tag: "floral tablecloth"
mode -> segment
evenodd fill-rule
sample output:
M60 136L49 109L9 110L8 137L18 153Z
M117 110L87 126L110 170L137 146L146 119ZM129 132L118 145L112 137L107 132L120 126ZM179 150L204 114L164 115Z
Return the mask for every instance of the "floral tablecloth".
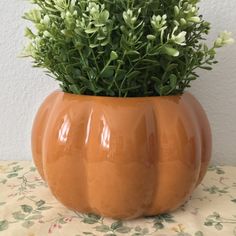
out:
M236 167L228 166L213 166L209 168L207 175L202 183L196 190L188 202L175 212L154 217L147 217L130 221L122 221L103 218L99 216L91 214L83 214L69 210L57 201L50 192L47 186L40 178L37 171L32 163L28 161L12 162L0 161L0 235L7 236L77 236L143 236L147 235L160 236L215 236L219 235L224 236L236 236Z

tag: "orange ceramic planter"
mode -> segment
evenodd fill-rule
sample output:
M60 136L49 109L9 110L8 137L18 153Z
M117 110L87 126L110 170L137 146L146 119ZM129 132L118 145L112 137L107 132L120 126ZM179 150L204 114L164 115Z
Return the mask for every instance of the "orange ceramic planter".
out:
M179 96L131 98L121 98L86 96L74 95L56 91L46 99L39 110L34 123L32 133L32 150L35 163L43 179L48 183L49 187L56 198L69 208L83 212L90 212L114 218L133 218L145 215L154 215L171 211L183 204L205 175L211 154L211 136L209 124L206 115L198 101L189 92Z

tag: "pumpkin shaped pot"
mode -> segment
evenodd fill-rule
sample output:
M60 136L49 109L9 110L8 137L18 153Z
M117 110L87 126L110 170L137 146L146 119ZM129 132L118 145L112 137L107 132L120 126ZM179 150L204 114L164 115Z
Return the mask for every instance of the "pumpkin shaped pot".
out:
M185 202L204 176L211 156L211 134L209 124L205 113L198 101L189 92L176 96L148 97L124 98L75 95L59 91L55 91L46 99L40 108L34 122L32 133L32 150L35 163L43 179L47 182L49 187L56 198L69 208L86 213L90 212L109 217L125 219L159 214L172 211Z

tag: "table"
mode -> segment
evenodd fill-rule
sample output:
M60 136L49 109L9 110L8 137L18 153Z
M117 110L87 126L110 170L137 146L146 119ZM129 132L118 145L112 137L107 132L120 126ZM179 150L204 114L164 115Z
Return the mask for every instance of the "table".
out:
M0 161L0 235L7 236L77 236L142 236L150 235L157 236L215 236L219 235L224 236L236 236L236 167L230 166L213 166L209 167L208 172L203 182L195 191L189 200L184 205L174 212L154 217L145 217L137 220L123 221L109 219L91 214L83 214L67 209L53 197L44 181L40 178L36 169L31 161L22 161L16 162Z

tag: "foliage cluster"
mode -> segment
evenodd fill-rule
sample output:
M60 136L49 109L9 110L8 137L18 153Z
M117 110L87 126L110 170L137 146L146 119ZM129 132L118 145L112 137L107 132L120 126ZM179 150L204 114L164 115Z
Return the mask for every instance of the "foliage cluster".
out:
M217 38L212 47L208 47L203 41L210 30L210 24L199 15L197 4L200 0L31 0L37 7L24 14L24 18L31 21L35 25L34 29L26 28L25 35L31 40L25 51L25 56L33 57L35 66L44 68L59 81L63 91L76 94L125 97L174 95L182 93L198 75L195 71L198 68L210 70L213 64L218 63L215 59L216 49L232 41L229 33L224 32Z

